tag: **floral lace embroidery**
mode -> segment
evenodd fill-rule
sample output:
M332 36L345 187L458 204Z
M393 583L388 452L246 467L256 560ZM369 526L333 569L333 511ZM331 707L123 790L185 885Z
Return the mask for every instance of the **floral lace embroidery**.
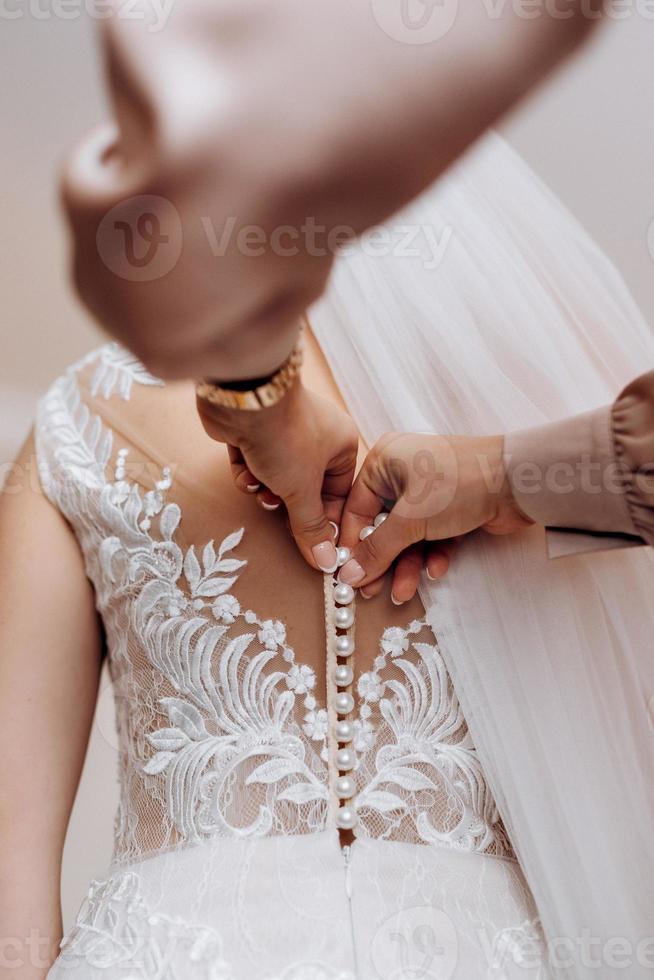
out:
M177 695L158 700L168 724L145 737L156 753L142 766L143 774L165 778L167 813L180 835L188 842L215 834L264 835L273 829L273 812L278 803L314 804L305 819L310 830L323 828L327 788L305 760L308 744L286 724L298 697L308 711L315 710L315 672L308 666L296 663L294 650L287 643L284 623L260 619L253 610L242 611L238 599L230 592L246 562L230 555L243 539L243 528L227 536L216 549L213 540L206 544L199 561L193 545L184 554L173 539L182 515L176 504L165 505L162 492L149 505L146 530L143 526L144 501L137 486L120 481L104 488L100 507L106 524L122 532L105 538L100 546L103 572L116 590L127 592L138 587L130 609L131 626L145 648L150 664L171 684ZM267 797L250 825L237 827L226 819L221 803L229 785L238 780L238 770L260 757L267 757L243 778L245 786L265 785ZM241 620L251 631L231 638L229 627ZM280 655L287 669L268 671L268 665ZM158 518L158 539L151 535L151 523Z
M376 837L394 836L408 813L419 838L425 842L447 844L466 850L506 850L498 812L489 791L475 750L443 660L435 643L411 642L427 628L426 620L415 620L405 629L395 627L384 630L373 670L360 676L357 687L360 703L355 729L354 749L359 755L359 778L362 785L358 795L358 810L364 829ZM449 829L435 827L431 813L448 810L452 823ZM377 705L380 718L376 729L371 722L372 705ZM383 677L390 659L396 673L392 679ZM410 660L406 655L412 651L417 660Z
M182 516L177 504L165 500L173 482L167 469L147 493L126 478L127 450L117 452L113 481L105 476L112 455L113 435L83 402L77 382L79 365L57 382L42 402L37 435L43 484L76 529L105 624L116 693L122 756L122 799L116 822L116 854L128 857L149 849L139 838L139 817L133 799L161 807L167 816L159 847L211 837L304 833L324 829L328 815L327 712L313 694L316 678L313 669L297 660L281 621L260 618L252 609L242 609L237 594L239 572L247 562L234 554L243 541L243 528L185 553L175 540ZM417 639L429 630L425 621L414 621L406 628L386 629L372 670L359 676L354 742L361 834L508 854L510 850L444 664L435 643ZM91 394L129 399L133 384L161 384L115 344L95 354ZM135 650L149 667L133 665Z

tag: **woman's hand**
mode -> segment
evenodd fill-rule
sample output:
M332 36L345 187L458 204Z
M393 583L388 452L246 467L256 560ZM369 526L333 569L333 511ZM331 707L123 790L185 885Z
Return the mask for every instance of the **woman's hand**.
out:
M335 533L329 522L339 523L344 505L354 478L358 445L358 434L355 424L345 412L309 390L299 380L275 406L259 411L236 410L216 406L198 398L198 412L209 437L228 444L235 484L242 492L257 493L263 507L274 509L282 502L286 505L291 531L302 554L312 567L325 571L336 570Z
M506 534L533 524L515 504L503 461L504 437L445 437L434 435L388 433L381 438L367 456L348 497L342 516L340 544L353 549L352 557L342 568L339 577L369 595L378 590L381 577L400 555L394 577L393 594L396 601L405 601L413 596L424 561L430 578L440 577L447 569L452 541L480 527L493 534ZM359 542L359 532L371 524L387 502L392 508L388 517L372 534ZM439 541L436 551L425 542Z

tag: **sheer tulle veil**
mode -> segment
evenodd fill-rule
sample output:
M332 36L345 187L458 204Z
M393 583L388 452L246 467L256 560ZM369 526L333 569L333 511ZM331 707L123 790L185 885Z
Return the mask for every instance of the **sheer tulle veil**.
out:
M479 534L463 545L446 580L439 584L422 583L422 595L498 802L538 905L555 974L579 978L609 975L616 964L631 977L650 976L654 955L654 881L654 740L650 697L654 697L654 551L640 548L554 560L547 559L543 530L534 529L506 540ZM388 429L457 433L495 433L537 424L607 403L628 380L654 364L654 339L615 269L561 204L499 137L490 133L443 180L385 226L387 235L364 241L338 259L327 296L311 312L310 320L350 409L369 444Z

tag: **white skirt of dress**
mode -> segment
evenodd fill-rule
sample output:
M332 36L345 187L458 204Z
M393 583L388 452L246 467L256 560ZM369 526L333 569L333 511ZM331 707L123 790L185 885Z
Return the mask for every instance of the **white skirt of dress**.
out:
M430 845L360 839L344 849L334 828L310 835L241 839L220 839L159 854L115 869L93 884L47 980L321 980L504 980L544 978L541 937L534 907L518 865L507 860Z

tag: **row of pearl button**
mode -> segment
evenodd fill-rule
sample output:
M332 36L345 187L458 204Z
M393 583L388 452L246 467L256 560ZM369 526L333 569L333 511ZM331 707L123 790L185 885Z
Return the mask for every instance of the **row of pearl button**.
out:
M338 657L346 661L336 664L332 680L338 689L334 699L336 712L339 717L336 727L336 738L339 743L346 743L336 751L336 766L339 774L335 783L335 793L340 802L336 816L337 828L351 830L356 824L358 818L354 804L355 786L353 777L349 774L354 767L355 761L354 751L350 746L354 733L352 721L345 718L354 710L354 699L352 694L347 690L353 683L353 669L349 662L354 654L354 642L352 636L346 632L354 626L354 609L355 591L352 586L335 581L333 591L336 607L334 611L334 626L343 632L336 637L336 652ZM338 548L339 567L350 558L349 549Z
M335 665L332 679L337 688L334 701L336 713L340 716L336 726L336 738L339 743L345 743L345 747L340 747L336 753L336 765L339 773L335 785L335 792L340 802L336 816L336 824L339 829L352 830L358 822L356 807L354 778L349 774L355 765L355 752L349 745L354 737L354 727L352 721L343 716L350 715L355 706L353 696L347 689L353 684L353 668L348 662ZM355 615L354 607L355 591L353 587L336 579L333 588L333 596L336 607L334 613L334 627L342 632L336 639L336 655L346 661L353 657L355 650L353 638L347 631L354 625ZM380 513L372 525L364 527L360 533L360 540L364 540L387 518L387 513ZM351 558L349 549L341 547L337 549L338 568L343 565Z

